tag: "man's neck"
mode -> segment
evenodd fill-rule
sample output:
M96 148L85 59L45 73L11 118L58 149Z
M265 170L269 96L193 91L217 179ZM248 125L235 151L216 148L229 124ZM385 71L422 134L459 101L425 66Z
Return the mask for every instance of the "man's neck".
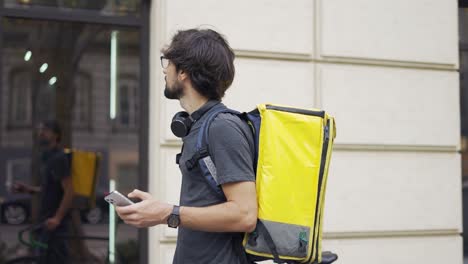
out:
M183 109L188 113L191 114L200 108L206 103L208 102L208 99L202 96L193 94L192 95L188 94L189 95L182 97L184 98L180 98L180 104Z

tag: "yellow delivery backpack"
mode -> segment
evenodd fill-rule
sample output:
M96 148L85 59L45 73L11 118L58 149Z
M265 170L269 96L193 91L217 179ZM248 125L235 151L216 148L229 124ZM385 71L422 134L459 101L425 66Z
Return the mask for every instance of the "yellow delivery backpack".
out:
M203 175L212 188L222 197L222 190L216 182L216 170L207 150L207 144L208 132L210 124L219 113L229 113L237 115L248 122L253 129L256 147L256 158L254 162L256 169L256 185L258 204L258 219L257 226L254 232L245 234L243 245L251 261L258 261L272 259L277 263L330 263L336 260L336 255L332 254L322 258L321 246L322 236L322 225L324 202L328 171L334 139L336 134L334 118L322 110L314 109L302 109L277 105L265 104L258 105L256 109L249 113L240 113L219 104L202 125L199 134L197 144L197 154L188 162L189 166L199 166Z
M93 204L95 199L95 189L97 181L100 158L99 153L89 151L75 150L66 149L65 152L69 155L70 159L71 167L71 173L74 191L76 195L79 195L90 199L91 204Z

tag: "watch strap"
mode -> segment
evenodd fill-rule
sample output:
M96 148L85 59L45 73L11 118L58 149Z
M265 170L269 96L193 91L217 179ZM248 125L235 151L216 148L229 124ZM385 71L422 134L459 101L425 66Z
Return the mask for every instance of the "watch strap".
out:
M168 226L172 228L177 228L180 224L180 206L174 205L171 213L167 221Z
M173 208L172 213L170 214L180 216L180 206L176 205L174 205Z

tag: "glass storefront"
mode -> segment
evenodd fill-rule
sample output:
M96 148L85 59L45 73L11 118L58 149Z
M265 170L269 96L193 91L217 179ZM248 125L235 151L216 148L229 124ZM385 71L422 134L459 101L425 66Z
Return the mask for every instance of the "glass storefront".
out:
M144 100L147 87L146 60L143 55L148 45L143 43L146 25L141 19L141 26L113 24L107 20L103 23L97 23L99 15L90 24L78 16L76 22L25 17L8 16L8 8L22 8L34 12L35 8L56 7L58 13L88 10L98 10L105 16L133 15L140 18L142 13L140 1L63 1L5 0L0 10L0 105L0 263L9 259L38 254L18 240L18 232L41 221L39 214L40 194L19 193L12 191L18 182L41 187L41 152L36 128L43 120L57 120L62 130L62 144L71 151L72 170L87 171L80 174L95 180L91 195L75 195L70 216L71 229L64 239L70 249L70 263L145 263L146 232L126 225L118 219L103 198L111 190L116 189L125 194L136 188L145 189L146 178L144 161L146 153L141 147L147 139L142 137L147 126ZM77 163L73 157L78 157L78 152L95 155L96 159L91 163ZM93 169L85 168L93 163Z
M460 127L461 125L462 147L461 151L462 165L462 172L463 212L463 217L464 229L466 230L468 223L468 147L468 91L468 18L468 5L467 1L460 1L459 16L459 37L460 75L460 108L461 120ZM468 233L464 231L463 238L465 262L468 261Z
M65 10L91 10L96 11L103 15L119 16L132 15L139 16L140 12L140 1L134 0L100 0L96 1L70 0L59 0L61 1L53 0L4 0L3 3L4 7L9 8L19 8L26 9L34 7L54 7Z

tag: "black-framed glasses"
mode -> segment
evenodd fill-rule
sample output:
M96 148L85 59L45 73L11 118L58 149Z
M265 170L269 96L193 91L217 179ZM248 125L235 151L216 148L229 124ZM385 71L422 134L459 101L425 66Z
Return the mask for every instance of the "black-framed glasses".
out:
M162 56L160 56L161 64L162 68L165 69L169 66L169 61L166 57Z

